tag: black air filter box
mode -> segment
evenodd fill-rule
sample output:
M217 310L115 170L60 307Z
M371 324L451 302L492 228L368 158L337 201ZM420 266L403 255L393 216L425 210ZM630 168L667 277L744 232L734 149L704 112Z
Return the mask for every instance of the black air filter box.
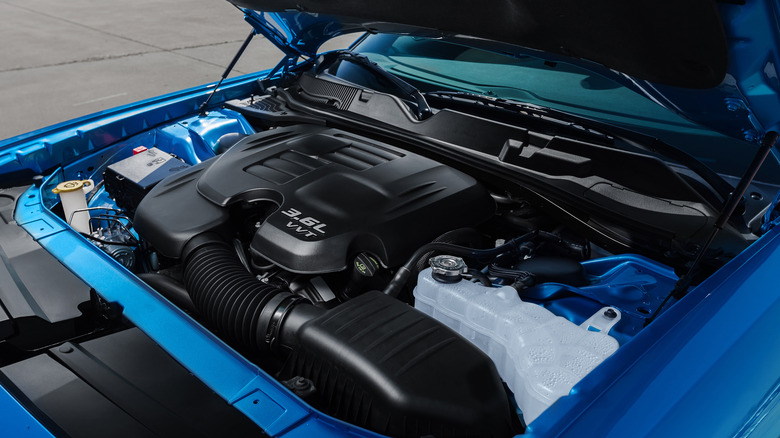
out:
M510 436L519 432L514 426L506 393L493 363L481 350L439 322L395 299L376 291L364 294L303 324L295 332L296 344L282 372L283 379L301 376L312 380L318 392L319 408L338 418L390 436L422 436L429 435L449 437L484 436Z

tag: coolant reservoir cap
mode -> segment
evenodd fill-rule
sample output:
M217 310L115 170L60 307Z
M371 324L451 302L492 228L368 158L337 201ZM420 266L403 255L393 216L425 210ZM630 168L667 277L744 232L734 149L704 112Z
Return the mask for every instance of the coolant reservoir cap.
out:
M462 258L448 255L439 255L429 259L429 264L432 269L432 275L435 280L445 283L454 283L460 281L462 277L467 271L467 266Z
M71 180L69 181L61 182L51 191L56 194L72 192L81 190L92 185L92 180Z

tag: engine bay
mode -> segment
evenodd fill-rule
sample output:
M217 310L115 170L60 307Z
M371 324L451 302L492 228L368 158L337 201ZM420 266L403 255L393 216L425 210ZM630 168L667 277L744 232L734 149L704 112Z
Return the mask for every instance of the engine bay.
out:
M48 205L70 224L79 213L89 212L88 225L82 236L315 409L359 427L393 436L511 436L519 433L637 335L663 305L678 279L675 269L684 266L678 242L697 239L710 219L711 204L680 178L653 188L655 197L671 193L690 202L686 207L671 202L647 223L655 231L675 217L675 235L663 241L656 232L620 241L567 214L514 181L471 164L472 154L493 155L497 161L548 175L566 171L598 184L615 189L626 175L610 166L601 172L564 152L573 141L442 110L416 131L442 143L458 141L456 154L444 155L435 148L409 146L410 141L318 118L321 111L371 113L361 105L372 99L399 124L414 124L411 110L396 96L345 89L342 83L323 84L303 74L297 83L230 100L221 109L161 126L117 143L109 154L77 162L59 172L47 185L90 180L85 207L70 209L55 195L49 195ZM747 245L732 234L724 237L722 247ZM519 147L514 138L546 143L547 147ZM624 152L604 152L594 139L593 156L613 157ZM628 203L615 210L619 216L636 212ZM657 158L631 158L654 166ZM581 185L572 177L561 184ZM638 194L644 187L624 188ZM612 200L615 193L599 192Z

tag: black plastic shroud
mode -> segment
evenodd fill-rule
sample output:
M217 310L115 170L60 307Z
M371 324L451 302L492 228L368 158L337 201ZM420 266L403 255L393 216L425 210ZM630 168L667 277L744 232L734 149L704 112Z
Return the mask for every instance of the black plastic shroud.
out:
M282 372L282 377L302 376L313 380L323 410L341 419L390 436L412 437L433 435L439 437L511 436L522 431L513 417L501 380L490 358L468 341L439 322L402 302L374 290L351 300L295 328L292 336L295 346Z
M310 274L342 271L356 254L366 252L376 256L384 266L400 265L416 248L450 230L479 224L492 216L495 208L489 193L474 178L432 160L380 142L339 130L299 124L293 127L279 128L247 137L217 158L161 182L139 205L135 218L136 230L165 255L179 258L186 242L197 234L217 228L228 221L228 207L239 203L274 204L279 207L259 223L250 248L253 256L269 260L289 271Z

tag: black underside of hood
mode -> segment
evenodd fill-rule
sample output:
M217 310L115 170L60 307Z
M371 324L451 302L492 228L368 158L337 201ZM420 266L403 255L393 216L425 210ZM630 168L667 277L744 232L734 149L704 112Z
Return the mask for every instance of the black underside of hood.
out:
M721 83L727 71L727 44L716 2L709 0L668 0L652 1L598 0L485 0L478 2L467 0L397 0L388 2L356 0L228 0L236 5L258 11L279 13L302 45L314 41L320 43L336 34L360 31L407 33L437 37L470 37L489 40L595 62L636 78L663 84L691 88L710 88Z

